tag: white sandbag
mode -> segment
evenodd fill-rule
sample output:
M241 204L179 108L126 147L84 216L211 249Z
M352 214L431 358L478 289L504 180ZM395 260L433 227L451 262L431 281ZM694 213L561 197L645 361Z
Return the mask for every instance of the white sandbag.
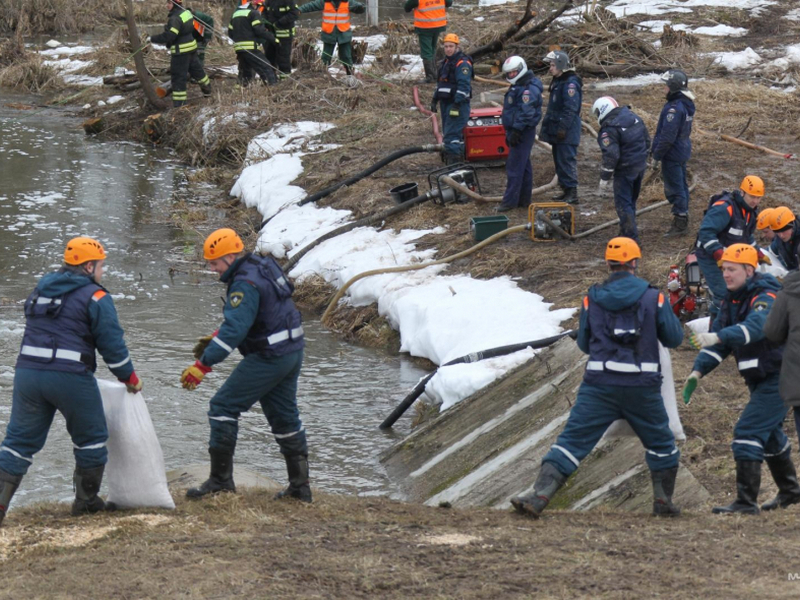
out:
M709 316L695 319L687 322L686 325L689 329L696 333L706 333L710 331L711 319Z
M779 279L783 279L788 273L788 272L780 258L768 247L759 249L772 260L770 265L764 264L759 264L758 269L759 272L770 274Z
M174 509L175 505L168 488L162 450L158 440L144 399L141 393L134 394L128 393L123 383L98 380L109 433L108 446L108 462L105 473L109 492L107 500L125 508L154 507Z
M686 439L678 413L677 406L674 381L671 362L670 352L659 342L659 356L661 365L662 379L661 393L669 419L669 425L677 441L682 441ZM604 434L604 438L610 439L636 435L627 420L621 419L612 423Z

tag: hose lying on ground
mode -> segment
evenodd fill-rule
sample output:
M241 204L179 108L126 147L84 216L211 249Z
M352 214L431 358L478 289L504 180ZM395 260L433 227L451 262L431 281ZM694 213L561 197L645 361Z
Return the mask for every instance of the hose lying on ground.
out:
M342 286L333 297L321 318L321 322L324 323L338 302L344 295L349 288L359 280L370 276L382 274L418 270L437 265L445 264L469 255L478 250L508 235L529 229L530 224L524 224L501 231L493 235L468 249L445 258L430 262L396 267L391 267L367 271L361 273L353 277Z
M302 206L308 203L316 201L327 196L342 187L351 185L370 175L394 161L407 155L424 152L440 152L444 146L438 144L426 144L426 145L410 147L398 150L378 161L366 169L348 178L315 193L301 200L298 205Z
M481 195L467 187L459 183L447 176L443 176L442 181L451 187L463 193L469 197L477 201L486 203L491 202L501 202L504 196L493 196L487 197ZM535 196L554 188L558 183L558 178L556 174L549 183L532 190L532 196Z
M405 412L424 391L427 384L442 367L465 363L471 363L486 359L510 354L528 348L538 349L549 346L563 338L570 335L574 340L577 336L577 331L569 330L555 336L528 342L504 346L468 354L450 361L440 366L421 380L405 398L380 425L380 429L389 429Z
M359 227L372 225L382 221L386 218L409 209L416 205L426 201L433 197L432 192L428 192L385 210L344 225L325 234L307 245L289 259L283 267L284 272L288 274L301 258L316 246L325 241Z
M435 113L429 110L425 107L422 104L419 97L419 91L417 86L413 86L412 90L414 102L419 111L423 114L431 118L434 136L438 144L443 144L443 136L439 129L438 120Z

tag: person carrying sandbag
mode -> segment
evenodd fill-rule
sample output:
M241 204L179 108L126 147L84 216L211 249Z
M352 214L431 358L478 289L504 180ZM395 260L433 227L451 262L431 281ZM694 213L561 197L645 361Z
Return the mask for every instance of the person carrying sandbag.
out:
M64 267L43 277L24 304L26 324L15 372L11 415L0 450L0 524L4 518L11 499L33 461L33 456L44 446L55 412L61 411L73 442L76 467L74 473L75 500L72 506L72 514L93 513L112 508L98 496L106 463L108 433L101 396L94 374L97 366L95 351L99 351L112 373L133 393L142 390L142 383L135 373L111 295L100 285L106 256L103 246L97 240L78 236L67 243L64 253Z

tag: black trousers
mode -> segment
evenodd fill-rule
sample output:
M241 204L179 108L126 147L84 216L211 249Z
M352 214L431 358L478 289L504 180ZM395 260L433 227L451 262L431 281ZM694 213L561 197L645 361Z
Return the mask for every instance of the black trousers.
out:
M187 95L187 87L189 76L196 80L202 85L207 85L209 81L200 62L196 51L185 53L171 55L170 68L172 90L173 106L178 107L182 106L186 103Z
M273 84L277 82L275 71L263 53L259 50L237 51L237 57L239 69L239 81L241 85L246 86L252 81L255 72L265 84Z
M277 38L279 43L269 43L265 44L265 54L270 63L277 66L281 74L287 75L291 74L291 58L293 42L293 36Z

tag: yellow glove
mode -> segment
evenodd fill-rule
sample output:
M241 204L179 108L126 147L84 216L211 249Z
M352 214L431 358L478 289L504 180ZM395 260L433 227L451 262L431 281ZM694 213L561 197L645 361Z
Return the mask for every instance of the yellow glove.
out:
M760 249L758 249L758 263L761 264L772 265L772 263L771 258Z
M199 338L193 349L193 356L198 360L200 360L205 350L215 335L219 334L217 329L216 331L210 335L204 336Z
M204 365L198 359L194 364L183 371L180 380L184 389L193 390L200 384L207 373L211 372L211 368Z
M449 112L449 116L452 117L458 117L460 113L459 114L459 109L456 107L452 107Z

